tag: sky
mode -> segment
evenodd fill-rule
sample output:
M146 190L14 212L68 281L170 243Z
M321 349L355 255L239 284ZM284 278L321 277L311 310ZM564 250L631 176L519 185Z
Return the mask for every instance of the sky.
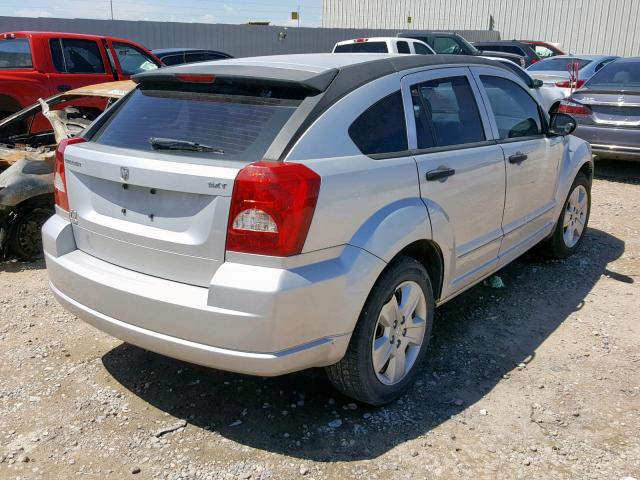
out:
M155 0L0 0L0 16L54 17L61 18L86 18L107 19L111 17L110 3L113 2L114 18L122 20L147 20L208 23L225 23L238 24L250 21L270 21L274 24L296 26L297 22L290 19L291 11L300 10L300 26L318 27L321 23L322 0Z

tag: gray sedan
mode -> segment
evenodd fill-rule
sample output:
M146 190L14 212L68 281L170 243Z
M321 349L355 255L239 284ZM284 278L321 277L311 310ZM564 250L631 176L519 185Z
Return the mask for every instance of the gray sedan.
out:
M606 65L619 57L607 55L560 55L540 61L530 66L527 71L532 77L543 81L546 88L556 88L560 98L565 98L571 95L577 89L581 88L585 82ZM576 62L578 66L578 80L573 84L570 77L569 69L572 62Z
M640 160L640 58L618 59L608 65L587 81L583 89L577 91L560 105L559 111L573 116L579 122L575 134L591 143L593 153L602 158L610 158L628 160Z

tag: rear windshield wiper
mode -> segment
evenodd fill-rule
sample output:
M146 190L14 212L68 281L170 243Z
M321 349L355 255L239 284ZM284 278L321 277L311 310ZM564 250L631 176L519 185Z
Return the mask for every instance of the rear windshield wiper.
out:
M149 142L154 150L170 150L185 151L208 152L221 155L224 154L224 150L221 148L205 145L189 141L166 138L162 138L150 137Z

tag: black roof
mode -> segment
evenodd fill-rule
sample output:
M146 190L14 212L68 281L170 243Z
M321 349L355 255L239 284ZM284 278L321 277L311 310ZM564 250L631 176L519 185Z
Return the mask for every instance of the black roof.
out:
M309 54L303 55L259 57L196 63L163 68L138 74L132 77L136 83L155 82L174 82L176 74L207 74L222 78L252 80L267 83L302 87L317 93L326 91L332 97L339 97L359 87L376 79L394 73L424 67L451 65L491 65L496 66L496 62L475 56L455 55L386 55L364 54ZM335 62L313 62L315 56L319 59L325 60L330 56L335 57Z

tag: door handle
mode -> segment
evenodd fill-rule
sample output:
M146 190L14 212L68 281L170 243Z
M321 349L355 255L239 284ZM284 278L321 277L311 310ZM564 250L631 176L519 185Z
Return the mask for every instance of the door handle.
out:
M426 177L427 181L434 181L438 180L445 179L455 174L455 169L445 167L429 171L426 173Z
M510 156L509 157L509 163L514 164L518 164L528 159L528 155L519 152L515 154Z
M71 86L70 85L62 84L64 85L59 85L57 86L57 90L61 92L65 92L71 90Z

